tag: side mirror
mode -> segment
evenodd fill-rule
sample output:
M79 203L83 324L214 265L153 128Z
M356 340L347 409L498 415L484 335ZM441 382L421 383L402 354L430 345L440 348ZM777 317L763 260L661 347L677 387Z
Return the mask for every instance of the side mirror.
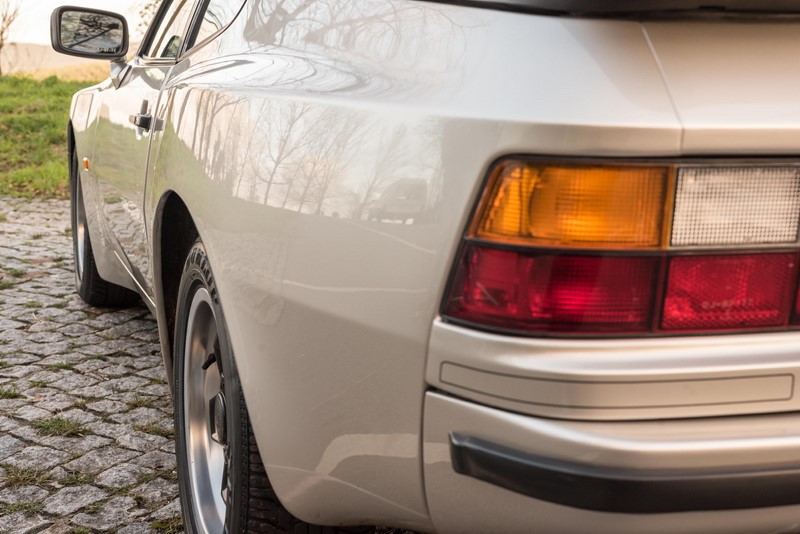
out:
M128 52L129 42L128 24L124 17L115 13L87 8L64 6L56 9L53 13L51 19L51 42L54 49L58 52L74 56L96 59L118 60L124 58Z

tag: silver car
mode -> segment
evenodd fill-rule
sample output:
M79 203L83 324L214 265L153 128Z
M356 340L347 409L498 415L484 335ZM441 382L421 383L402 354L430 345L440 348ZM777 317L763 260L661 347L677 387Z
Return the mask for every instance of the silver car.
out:
M140 48L128 56L128 27L122 15L66 6L53 13L53 47L67 54L111 60L110 79L74 95L68 127L77 290L89 304L118 307L142 299L158 319L164 362L173 389L179 478L186 529L195 533L305 531L313 525L389 525L431 533L800 532L800 295L800 37L800 2L793 0L481 0L163 0Z

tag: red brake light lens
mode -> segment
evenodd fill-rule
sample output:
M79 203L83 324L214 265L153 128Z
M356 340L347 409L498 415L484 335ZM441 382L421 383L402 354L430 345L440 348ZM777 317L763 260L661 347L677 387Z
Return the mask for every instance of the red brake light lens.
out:
M467 246L462 261L462 279L456 282L445 312L449 316L470 322L524 330L528 332L643 332L649 328L658 261L657 257L618 257L563 255L539 255L474 246Z
M776 254L761 254L673 257L670 262L663 313L662 330L700 331L723 329L783 326L788 324L792 305L792 290L797 273L797 263L798 257L796 253L780 253Z
M563 162L534 158L515 157L502 160L492 168L488 182L464 237L464 243L442 311L445 317L478 326L521 334L641 335L789 329L800 330L800 213L800 164L738 164L631 162Z

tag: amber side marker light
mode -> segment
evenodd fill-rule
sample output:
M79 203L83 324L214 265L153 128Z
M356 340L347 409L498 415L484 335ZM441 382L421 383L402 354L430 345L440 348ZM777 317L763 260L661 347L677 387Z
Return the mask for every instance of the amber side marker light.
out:
M609 165L599 164L555 163L523 158L505 160L495 165L467 232L443 307L443 317L488 329L524 334L586 335L617 336L797 328L799 253L797 239L800 211L800 166L718 165L697 166L630 164Z
M671 169L667 167L619 166L590 167L573 165L534 165L520 161L509 161L498 164L491 178L488 194L483 203L471 235L498 242L544 246L574 246L596 248L656 248L661 245L666 192Z

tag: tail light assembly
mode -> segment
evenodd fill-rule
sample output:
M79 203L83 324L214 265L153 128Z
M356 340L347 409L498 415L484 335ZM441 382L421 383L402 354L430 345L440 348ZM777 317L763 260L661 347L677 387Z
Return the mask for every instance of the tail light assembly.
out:
M643 336L800 329L798 282L800 211L800 166L789 164L590 164L518 158L504 160L495 165L464 239L442 309L444 319L476 327L520 335Z

